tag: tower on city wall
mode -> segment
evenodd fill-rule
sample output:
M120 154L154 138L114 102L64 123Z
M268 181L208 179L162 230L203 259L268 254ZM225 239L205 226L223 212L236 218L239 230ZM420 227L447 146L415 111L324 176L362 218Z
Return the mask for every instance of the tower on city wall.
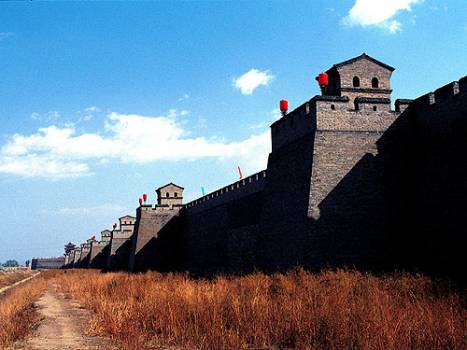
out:
M350 265L364 265L378 258L378 252L382 241L380 237L387 219L384 207L386 201L384 185L381 181L382 164L377 160L378 148L376 142L401 113L391 110L391 92L390 79L394 68L363 53L359 56L335 65L317 77L322 92L271 125L272 149L268 159L267 179L258 245L258 266L268 269L285 269L297 265L318 267L345 261Z
M183 192L184 188L173 183L169 183L156 189L157 199L157 203L154 207L150 204L142 203L137 210L137 215L135 227L135 232L132 238L129 265L129 271L144 271L150 269L156 269L163 270L175 266L172 261L175 257L176 253L172 247L175 243L177 236L174 232L182 233L178 227L179 223L179 214L180 210L183 206ZM179 251L183 248L179 247L175 251ZM165 233L170 231L170 235Z

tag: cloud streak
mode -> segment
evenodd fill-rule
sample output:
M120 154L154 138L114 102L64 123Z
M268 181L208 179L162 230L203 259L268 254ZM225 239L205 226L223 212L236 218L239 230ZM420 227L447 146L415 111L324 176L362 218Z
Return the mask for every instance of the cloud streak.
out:
M421 2L424 0L356 0L354 5L350 10L348 14L343 20L343 24L350 26L357 26L366 27L375 26L383 29L393 34L399 32L401 29L401 24L398 20L392 19L398 13L401 11L411 11L411 6Z

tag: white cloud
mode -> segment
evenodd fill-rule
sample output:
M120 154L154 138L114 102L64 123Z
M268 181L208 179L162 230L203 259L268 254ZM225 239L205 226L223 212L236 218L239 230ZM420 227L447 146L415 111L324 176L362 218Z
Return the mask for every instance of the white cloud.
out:
M86 122L91 120L95 117L92 115L86 115L78 119L77 123L80 122Z
M411 5L422 2L424 0L356 0L354 5L350 10L347 16L343 19L343 23L350 26L356 26L356 25L364 27L373 26L377 26L386 30L391 33L395 33L401 31L401 23L394 19L390 20L400 11L411 11Z
M14 36L14 33L12 32L0 32L0 41L4 40L13 36Z
M49 112L42 114L37 112L33 112L31 115L31 117L32 119L47 123L54 122L55 122L61 118L61 116L59 112L55 111L49 111Z
M92 207L80 207L70 208L68 207L56 209L46 209L41 211L41 215L54 216L100 216L104 215L108 216L113 215L121 216L128 212L127 208L115 204L109 203L105 203L100 205Z
M90 175L92 163L98 164L102 159L141 164L159 161L170 161L191 160L209 157L220 159L241 159L250 164L244 168L250 171L261 170L265 165L270 148L269 131L258 135L253 135L239 142L227 142L214 138L190 137L190 131L184 128L177 118L184 113L180 113L176 110L170 110L167 116L154 117L129 114L110 113L106 118L105 124L101 132L89 133L84 132L78 133L74 126L59 127L55 125L39 128L37 132L29 135L16 134L9 137L7 143L0 148L0 173L4 173L23 176L40 176L54 179Z
M98 107L94 106L92 106L85 108L84 111L90 113L97 113L101 111Z
M186 94L184 94L179 98L178 99L179 102L186 100L187 100L191 97L189 95L185 93Z
M243 95L251 95L256 88L260 86L268 86L268 85L274 77L273 75L269 74L269 71L261 71L256 69L252 69L238 78L234 78L233 83L234 87L240 90Z
M57 159L53 156L32 154L17 156L0 156L0 173L4 173L14 175L25 177L46 177L50 179L55 179L72 178L91 174L87 164L74 161L70 161L61 159Z

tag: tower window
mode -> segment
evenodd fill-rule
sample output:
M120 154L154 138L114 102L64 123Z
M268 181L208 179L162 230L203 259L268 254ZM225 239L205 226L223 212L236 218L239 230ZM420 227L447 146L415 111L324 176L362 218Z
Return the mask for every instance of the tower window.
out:
M360 87L360 79L356 76L354 77L353 78L353 87Z
M377 107L375 106L373 106L373 111L377 111Z
M333 104L331 104L331 110L335 110L335 105Z
M167 192L166 195L167 198L171 197L170 196L169 192Z
M174 194L174 197L178 197L178 193L176 191Z
M372 88L378 88L379 86L379 82L377 78L375 76L372 80Z

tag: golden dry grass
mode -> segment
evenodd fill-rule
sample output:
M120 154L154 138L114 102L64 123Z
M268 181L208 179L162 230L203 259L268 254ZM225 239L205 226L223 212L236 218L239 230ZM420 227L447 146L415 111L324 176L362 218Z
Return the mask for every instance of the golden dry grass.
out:
M0 350L16 341L25 337L32 329L38 320L38 315L33 306L33 302L43 293L47 286L49 277L45 274L41 275L31 280L13 288L0 295Z
M13 284L30 276L36 272L29 270L12 270L14 271L0 272L0 288Z
M194 280L182 274L163 275L156 273L132 275L121 273L102 274L94 271L68 271L57 276L59 287L94 312L90 325L91 331L117 339L125 349L151 349L161 345L192 349L345 349L398 349L466 349L467 317L464 295L426 277L402 274L379 277L352 271L330 271L314 274L299 270L270 276L259 273L243 277L218 277L212 280Z

